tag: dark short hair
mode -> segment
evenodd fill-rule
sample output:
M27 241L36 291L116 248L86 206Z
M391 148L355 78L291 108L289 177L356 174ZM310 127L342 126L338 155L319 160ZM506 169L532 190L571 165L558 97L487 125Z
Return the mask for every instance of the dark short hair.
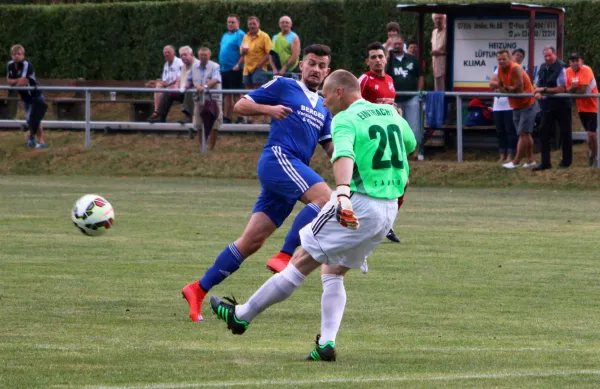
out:
M384 53L385 56L385 49L383 45L379 42L373 42L369 44L368 43L365 53L367 59L369 56L370 51L375 50L382 50Z
M229 14L227 18L233 18L237 19L238 22L240 22L240 19L238 15L236 14Z
M510 54L508 50L504 49L500 50L496 53L496 56L502 55L503 54L507 54L510 58Z
M407 48L411 45L417 45L418 47L418 42L415 40L410 40L406 43L407 47Z
M399 33L400 33L400 27L399 23L395 22L389 22L387 25L387 30L385 31L395 31Z
M251 20L256 20L259 24L260 22L260 21L258 17L256 16L251 16L249 17L248 17L247 21L249 22Z
M512 55L515 55L517 53L521 53L525 58L525 54L526 55L524 50L520 48L516 48L518 49L513 50Z
M325 56L329 57L329 60L331 60L331 50L328 46L320 44L313 44L306 47L303 52L303 56L307 56L309 54L314 54L318 56Z

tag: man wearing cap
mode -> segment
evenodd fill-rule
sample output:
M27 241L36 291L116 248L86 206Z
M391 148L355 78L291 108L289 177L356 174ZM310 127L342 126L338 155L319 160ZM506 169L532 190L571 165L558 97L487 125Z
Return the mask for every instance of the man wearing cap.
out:
M572 53L569 57L569 67L566 71L566 90L568 93L589 94L597 94L598 90L593 71L589 66L583 64L583 59L579 53ZM598 106L596 98L577 98L576 101L577 108L582 125L587 133L588 157L590 166L594 165L598 158L597 151L597 118Z
M553 98L548 96L553 94L566 92L566 66L562 61L558 60L555 48L551 46L545 46L543 52L545 63L541 65L538 75L537 87L534 91L535 97L539 102L542 110L542 119L540 128L541 154L542 162L532 170L537 171L542 171L551 168L550 149L550 137L555 124L558 123L562 148L562 159L557 167L562 168L568 168L572 162L572 125L571 112L572 104L570 98Z

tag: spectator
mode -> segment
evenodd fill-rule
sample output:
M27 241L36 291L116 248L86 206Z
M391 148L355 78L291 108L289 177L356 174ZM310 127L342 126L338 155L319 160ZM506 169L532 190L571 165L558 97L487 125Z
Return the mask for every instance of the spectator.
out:
M494 121L496 126L498 139L500 158L500 163L507 163L513 160L516 154L517 136L513 120L513 112L507 97L494 97L493 109ZM525 56L524 50L520 49L515 49L512 54L512 58L515 63L521 65ZM490 87L497 91L498 88L498 68L496 68L490 80Z
M508 97L510 106L513 110L513 120L518 136L517 149L515 158L509 162L502 165L506 169L514 169L518 167L522 159L526 157L527 161L523 166L525 168L533 168L536 164L533 157L534 145L531 135L535 124L535 119L538 109L535 99L530 97ZM533 93L534 89L529 77L522 67L512 60L507 50L501 50L497 53L498 69L498 83L497 88L500 93Z
M219 60L221 71L223 89L244 89L242 70L244 60L240 53L242 42L245 35L244 31L240 29L240 21L238 15L232 14L227 17L227 27L228 31L223 34L220 43ZM233 115L233 108L240 95L238 94L224 94L224 112L223 123L231 123ZM243 120L240 116L238 123Z
M271 40L267 34L260 30L260 22L257 16L250 16L248 19L248 32L243 39L241 50L241 54L244 58L244 62L243 81L247 89L255 89L267 82L267 63L272 45Z
M210 60L211 56L211 50L205 47L201 47L198 52L199 61L193 66L188 76L188 86L195 88L197 92L194 98L195 104L194 108L193 127L201 137L203 131L207 131L209 148L210 150L214 150L216 144L217 132L220 128L223 120L222 111L221 94L210 94L210 90L221 90L222 86L222 82L219 64ZM218 111L216 114L216 119L210 128L205 128L202 115L202 112L208 99L216 100Z
M27 146L31 148L46 148L43 133L43 129L40 124L46 109L44 108L42 112L39 107L45 106L43 94L37 90L22 90L18 92L26 114L26 119L28 128L27 139ZM12 60L8 63L7 70L7 81L10 86L19 87L25 87L29 86L33 87L38 86L33 65L25 59L25 50L23 46L19 45L12 45L11 50ZM34 142L36 134L38 138L38 143ZM36 115L41 115L41 117L33 118Z
M279 21L279 25L281 32L273 36L272 41L272 48L269 60L273 71L273 75L291 77L293 73L298 73L301 71L298 69L300 50L301 52L301 43L297 34L291 30L292 26L292 21L290 17L286 16L282 16Z
M396 106L395 101L395 95L394 82L390 75L385 73L387 63L385 47L379 42L375 42L368 45L366 51L366 62L370 70L362 75L358 80L360 86L361 96L368 101L377 104L390 104ZM386 236L391 242L400 243L400 239L391 228ZM399 201L399 208L402 202ZM398 113L402 114L400 109Z
M386 41L383 46L387 55L388 53L392 51L392 40L394 36L400 35L400 27L399 23L395 22L392 21L387 24L387 37ZM404 49L405 49L406 52L406 46Z
M542 119L540 127L541 153L542 162L533 170L540 171L551 168L550 145L550 138L556 123L559 125L560 136L562 147L562 159L559 164L559 168L566 168L570 166L572 162L572 102L570 98L548 98L547 94L564 93L566 90L566 65L557 58L555 47L548 46L543 49L544 59L545 63L541 65L538 74L537 88L535 90L535 97L539 102L542 112Z
M194 103L192 94L188 93L187 94L183 93L186 89L188 74L192 67L197 61L190 46L184 46L179 49L180 57L184 65L181 71L180 75L174 87L179 91L177 92L164 93L160 101L158 112L158 116L156 119L150 118L149 122L165 122L166 118L171 107L174 102L182 103L183 105L182 111L185 116L185 122L192 122L192 116L194 108Z
M163 67L162 76L160 80L152 80L147 83L146 86L152 88L174 88L176 83L180 76L181 70L183 66L181 59L175 56L175 47L168 45L163 48L163 54L166 61ZM152 115L149 119L149 121L156 121L160 119L158 111L160 102L164 94L165 93L157 92L154 95L154 111Z
M591 68L583 63L582 57L577 53L572 53L569 57L569 67L566 71L566 90L568 93L591 94L598 94L598 89L594 75ZM596 163L598 158L597 151L597 120L598 106L596 98L577 98L576 101L577 108L581 122L587 134L588 155L590 167Z
M392 50L389 55L388 62L387 74L391 76L394 83L394 87L397 92L422 91L424 87L424 78L417 58L409 54L404 52L404 45L403 38L399 35L392 38ZM421 129L421 118L422 114L419 102L419 95L413 96L396 96L395 101L397 105L402 111L405 118L419 141L422 139L419 136Z
M434 87L435 91L444 91L446 86L445 78L446 70L446 16L441 14L433 14L432 17L435 28L432 34L432 52L431 50L434 81Z
M415 40L410 40L406 45L405 43L405 47L407 47L406 51L417 58L419 58L419 49L418 42ZM426 64L425 60L422 60L422 72L425 73L426 71Z

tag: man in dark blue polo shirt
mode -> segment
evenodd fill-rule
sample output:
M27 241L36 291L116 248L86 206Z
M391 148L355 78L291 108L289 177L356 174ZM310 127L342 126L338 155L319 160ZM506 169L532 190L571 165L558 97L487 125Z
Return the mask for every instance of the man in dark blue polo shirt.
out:
M31 148L47 148L43 136L43 129L40 124L44 114L46 106L44 102L43 94L37 90L20 90L19 93L26 113L27 123L29 129L28 133L27 146ZM29 86L34 87L38 85L36 79L35 72L32 64L25 60L25 51L22 45L14 45L11 49L12 60L8 63L7 76L8 85L19 87L24 87ZM38 137L38 143L34 142L36 133Z

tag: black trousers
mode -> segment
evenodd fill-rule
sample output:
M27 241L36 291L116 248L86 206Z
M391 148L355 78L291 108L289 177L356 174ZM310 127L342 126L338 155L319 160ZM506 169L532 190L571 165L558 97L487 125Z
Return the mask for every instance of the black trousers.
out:
M540 133L542 165L547 166L551 166L551 159L550 155L551 145L551 137L552 131L556 123L559 125L560 142L562 146L562 159L561 163L566 166L570 166L572 163L572 124L571 107L563 105L558 105L551 110L543 112L540 128Z

